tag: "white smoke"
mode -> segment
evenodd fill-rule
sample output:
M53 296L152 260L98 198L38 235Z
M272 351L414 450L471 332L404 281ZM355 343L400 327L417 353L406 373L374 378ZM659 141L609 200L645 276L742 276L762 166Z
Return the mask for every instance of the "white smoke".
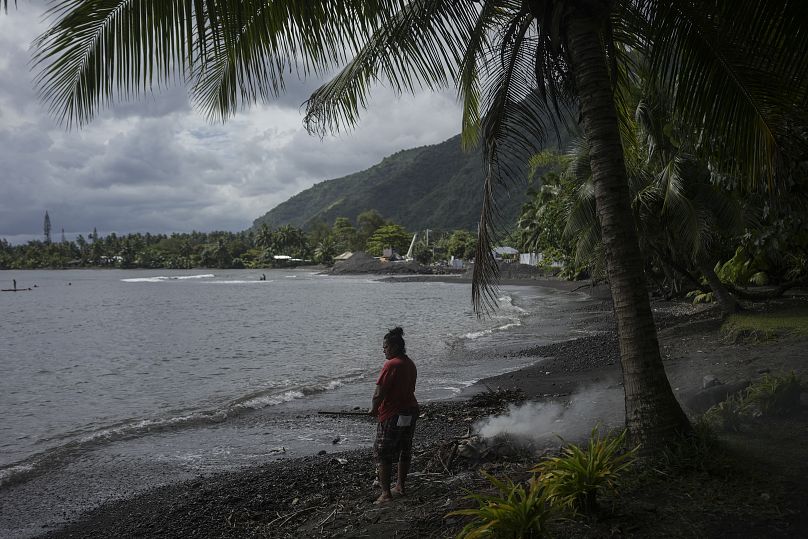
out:
M474 430L483 438L492 438L503 435L525 440L536 441L560 437L568 441L575 441L585 439L596 425L606 428L620 427L624 422L624 404L622 387L616 384L600 385L583 389L571 396L567 403L553 402L529 402L521 406L511 405L505 414L484 419L475 424Z

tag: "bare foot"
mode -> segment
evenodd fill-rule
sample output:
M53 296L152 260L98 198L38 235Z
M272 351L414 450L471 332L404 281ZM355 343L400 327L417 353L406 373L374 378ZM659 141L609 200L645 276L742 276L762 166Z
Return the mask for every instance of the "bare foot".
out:
M383 493L374 501L374 505L381 505L386 504L392 502L393 499L391 494L389 493Z
M394 495L401 496L406 496L406 494L405 490L403 486L397 486L399 485L395 486L391 489L391 493Z

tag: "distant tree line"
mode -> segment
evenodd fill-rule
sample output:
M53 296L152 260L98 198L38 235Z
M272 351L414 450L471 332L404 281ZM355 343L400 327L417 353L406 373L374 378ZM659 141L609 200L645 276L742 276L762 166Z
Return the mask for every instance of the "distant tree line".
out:
M140 233L99 235L95 228L86 238L81 234L74 240L51 241L50 217L46 215L43 240L34 240L22 245L11 245L6 239L0 239L0 269L20 269L88 267L147 268L186 269L199 267L214 268L267 268L316 263L330 266L336 256L347 251L365 251L374 256L381 256L386 248L391 248L400 254L406 254L414 234L402 226L387 220L377 210L368 210L358 215L356 222L339 216L332 225L320 222L305 230L287 225L272 229L266 225L240 232L221 231L161 234ZM425 234L420 234L414 250L415 259L425 264L452 256L471 259L477 237L465 229L451 232L432 231L429 240Z

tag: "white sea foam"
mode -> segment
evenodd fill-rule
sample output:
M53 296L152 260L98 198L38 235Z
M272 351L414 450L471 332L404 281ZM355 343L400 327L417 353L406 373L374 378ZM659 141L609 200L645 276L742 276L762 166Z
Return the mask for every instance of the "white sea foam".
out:
M122 282L160 282L174 280L179 280L202 279L213 278L215 274L202 274L198 275L170 276L158 276L138 278L121 279Z
M504 331L514 327L518 327L522 325L521 320L514 320L516 321L509 322L503 325L492 328L487 329L474 332L470 332L463 335L462 334L462 338L472 340L480 338L485 336L490 335L496 332Z
M525 314L529 312L513 303L513 299L510 295L505 295L498 298L499 305L500 309L504 309L511 310L515 311L521 314Z
M4 469L0 469L0 487L20 475L28 473L34 470L35 465L26 463L24 464L13 465Z
M253 398L238 404L238 408L257 410L291 401L297 399L305 397L305 393L298 390L291 390L278 395L266 395Z

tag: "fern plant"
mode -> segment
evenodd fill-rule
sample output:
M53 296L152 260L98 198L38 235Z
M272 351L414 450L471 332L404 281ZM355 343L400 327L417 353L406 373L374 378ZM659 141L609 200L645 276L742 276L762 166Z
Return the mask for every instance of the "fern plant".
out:
M501 480L482 470L482 475L497 489L497 494L472 493L464 498L477 501L478 507L456 510L446 516L460 515L474 517L459 533L458 538L470 539L492 537L507 539L536 538L547 536L547 524L557 516L557 512L548 502L547 489L532 477L528 482L526 488L523 484L514 482L510 479Z
M587 447L583 448L573 444L564 448L561 456L547 459L536 465L531 471L538 474L538 478L547 490L547 495L551 504L586 513L592 513L597 507L597 495L605 490L617 491L619 476L631 466L635 459L635 454L639 447L624 452L627 430L623 430L619 435L601 437L597 425L591 433Z

